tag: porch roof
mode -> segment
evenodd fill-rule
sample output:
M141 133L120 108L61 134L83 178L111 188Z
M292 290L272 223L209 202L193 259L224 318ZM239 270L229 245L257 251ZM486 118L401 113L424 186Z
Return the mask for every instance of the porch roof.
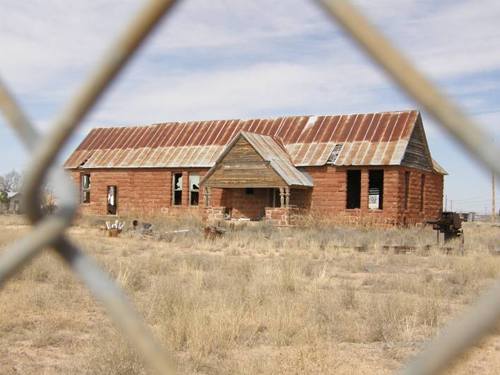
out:
M264 161L268 162L270 166L288 186L305 187L312 187L313 183L311 178L308 174L297 169L294 165L290 157L282 143L270 136L241 131L234 138L227 146L224 151L219 157L213 166L202 179L201 183L208 181L210 177L216 170L220 163L234 146L241 137L248 141L255 151L261 156Z

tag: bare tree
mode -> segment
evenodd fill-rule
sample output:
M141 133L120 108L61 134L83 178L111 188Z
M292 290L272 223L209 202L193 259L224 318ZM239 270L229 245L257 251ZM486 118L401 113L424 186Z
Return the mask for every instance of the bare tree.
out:
M20 173L15 170L12 171L0 176L0 203L7 203L9 200L8 193L19 192L21 191L23 183L23 177ZM51 187L48 184L43 185L41 194L43 203L42 204L42 209L46 210L47 212L52 213L56 207L56 199L53 192Z
M14 170L12 170L12 171L2 176L0 176L0 191L4 193L13 192L17 192L21 189L22 183L22 177L20 173Z

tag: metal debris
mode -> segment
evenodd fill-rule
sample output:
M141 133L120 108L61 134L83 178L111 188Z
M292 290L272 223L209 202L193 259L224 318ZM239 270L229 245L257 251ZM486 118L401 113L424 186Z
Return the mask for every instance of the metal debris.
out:
M462 227L462 220L459 213L453 212L442 212L440 219L426 222L433 225L433 229L437 231L437 242L439 245L439 233L444 233L444 241L445 243L454 239L461 239L460 244L460 251L463 255L464 247L464 233Z
M205 239L216 240L214 239L220 238L225 234L226 230L227 229L217 226L211 225L204 227L204 235Z

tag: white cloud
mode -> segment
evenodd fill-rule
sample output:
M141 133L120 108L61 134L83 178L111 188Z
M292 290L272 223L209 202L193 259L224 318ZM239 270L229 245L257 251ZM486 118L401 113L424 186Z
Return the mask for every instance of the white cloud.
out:
M63 83L67 75L80 70L87 70L89 65L102 53L112 35L116 34L128 12L123 12L127 7L121 5L111 10L104 1L98 5L94 2L73 2L69 3L65 1L35 2L3 1L0 16L0 43L2 50L0 57L0 70L5 78L23 94L27 94L37 90L48 89L49 93Z
M500 51L498 47L500 32L497 23L500 16L500 3L495 0L457 1L445 1L439 2L427 0L417 0L393 1L385 0L375 2L365 0L356 2L395 43L406 54L425 72L438 79L454 77L464 74L480 72L493 69L497 70L500 65Z
M60 102L75 88L115 36L119 33L141 4L135 1L73 1L69 7L67 1L57 0L41 2L20 2L16 0L3 0L0 16L0 71L21 95L40 95ZM152 58L167 58L179 51L198 50L202 48L224 49L234 52L236 59L241 51L269 51L268 59L287 59L273 52L272 46L291 39L310 38L305 40L301 51L290 51L292 57L308 56L308 43L315 43L314 37L320 37L325 46L333 46L328 49L329 56L316 56L321 60L326 59L337 65L340 60L365 71L367 63L353 47L346 47L344 39L339 36L337 26L330 23L313 2L297 0L282 2L263 1L192 0L180 3L176 11L153 37L135 64L144 65L143 80L145 86L159 74L168 73L168 59L164 66L148 72L146 62ZM408 0L400 1L386 0L376 1L355 1L390 38L426 72L436 79L448 78L497 68L500 64L500 49L496 46L500 36L497 20L500 13L500 4L495 0L446 2ZM251 84L255 77L249 76L242 84ZM336 69L336 65L323 65L323 69ZM352 79L352 86L358 85L358 80ZM310 64L308 68L317 69L317 65ZM357 78L355 68L351 77ZM291 61L298 64L302 61Z
M300 0L277 1L263 0L192 0L181 2L177 9L155 33L125 73L88 119L85 126L140 123L161 121L290 114L316 114L399 109L413 106L363 55L357 48L347 42L344 35L312 1ZM51 1L25 2L14 0L1 0L0 25L0 74L11 86L42 129L47 127L53 111L66 103L111 42L125 26L143 3L131 0ZM500 16L500 2L495 0L459 1L405 0L354 0L372 21L426 73L472 113L499 110L492 107L491 92L497 91L500 67L500 29L497 24ZM458 150L432 122L425 118L429 136L438 155ZM479 116L492 133L498 134L498 115ZM474 166L469 165L464 171L452 165L451 175L466 176ZM476 80L475 75L487 75L488 79ZM0 169L11 169L1 163ZM77 137L82 138L81 128Z
M253 115L274 113L278 114L286 111L300 114L321 111L325 113L334 113L350 108L355 112L361 103L367 103L374 94L357 88L361 84L381 84L383 78L369 67L356 67L354 72L350 65L339 65L334 69L327 69L332 65L328 59L320 63L300 64L289 62L264 63L210 71L187 73L181 77L169 75L160 76L153 81L136 85L139 80L134 77L125 81L102 105L92 121L102 124L120 121L145 123L167 119L172 120L188 120L208 118L248 117ZM118 115L127 113L126 118Z

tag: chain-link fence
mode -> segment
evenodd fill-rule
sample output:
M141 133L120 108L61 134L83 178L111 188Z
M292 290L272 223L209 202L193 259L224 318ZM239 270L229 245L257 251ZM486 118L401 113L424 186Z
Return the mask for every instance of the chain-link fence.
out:
M111 47L95 70L58 117L47 135L43 137L36 131L29 119L16 102L4 84L0 80L0 108L11 125L32 156L26 176L25 203L28 217L34 226L29 234L9 247L0 257L0 285L4 283L41 250L48 247L53 248L81 279L95 296L101 301L114 321L142 357L151 370L158 374L173 373L170 357L154 339L146 325L129 303L122 291L94 262L71 242L64 233L71 224L78 205L77 195L72 182L60 166L54 164L63 146L73 132L159 21L174 6L175 0L150 0L138 14L122 35ZM436 118L441 125L475 157L495 173L500 174L500 150L487 141L487 135L456 106L421 74L346 0L319 0L320 4L405 91L420 103L425 110ZM447 367L451 362L494 328L500 319L500 280L481 297L466 315L445 327L437 338L426 346L403 370L401 374L435 374ZM46 180L55 188L59 201L59 209L52 215L44 215L41 209L41 188Z

